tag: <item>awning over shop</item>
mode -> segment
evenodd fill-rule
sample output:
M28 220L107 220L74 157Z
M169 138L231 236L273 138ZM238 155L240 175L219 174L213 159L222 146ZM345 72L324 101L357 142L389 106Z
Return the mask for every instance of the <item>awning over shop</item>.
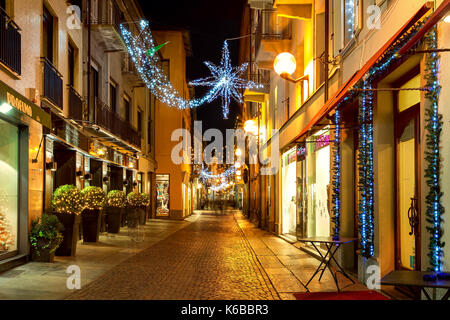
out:
M307 125L300 133L295 140L297 140L307 133L312 128L316 125L328 114L339 105L350 92L350 89L354 87L382 56L385 51L392 45L406 32L426 14L433 6L433 2L426 2L418 11L405 25L386 42L384 46L379 49L358 72L357 72L333 95L325 104ZM445 1L450 3L450 0Z
M399 52L400 54L404 54L414 46L426 33L438 23L441 19L445 17L450 10L450 0L445 0L430 17L421 29L412 38Z
M12 112L18 113L16 117L24 115L40 123L49 129L52 129L52 124L50 115L38 106L12 88L7 85L4 82L0 81L0 102L1 112L5 114L9 114L7 113Z

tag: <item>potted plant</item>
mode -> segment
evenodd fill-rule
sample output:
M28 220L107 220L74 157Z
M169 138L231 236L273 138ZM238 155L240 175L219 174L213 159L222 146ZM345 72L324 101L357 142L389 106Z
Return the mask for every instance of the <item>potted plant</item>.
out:
M101 223L101 212L105 205L106 198L105 193L101 187L90 186L85 188L81 191L85 205L85 207L82 213L83 241L86 242L98 242L99 238Z
M119 233L124 209L127 203L125 193L122 191L117 190L113 190L108 193L106 200L107 224L107 231L110 233Z
M42 217L36 219L31 222L31 230L29 238L30 240L32 256L32 260L38 262L48 262L53 263L54 261L55 252L62 242L63 240L63 236L61 232L64 228L63 226L55 215L51 215L43 214Z
M84 201L81 193L74 185L63 185L55 190L52 200L52 207L55 214L64 227L63 234L63 240L55 253L58 256L75 256L78 239L79 230L79 226L81 219L80 215L84 207Z
M149 195L145 193L142 193L140 194L142 203L141 210L140 224L143 225L147 224L146 223L147 217L147 211L148 207L150 204L150 199Z
M142 204L142 198L140 194L135 192L130 192L127 196L127 226L130 227L134 228L138 225L140 218L140 212Z

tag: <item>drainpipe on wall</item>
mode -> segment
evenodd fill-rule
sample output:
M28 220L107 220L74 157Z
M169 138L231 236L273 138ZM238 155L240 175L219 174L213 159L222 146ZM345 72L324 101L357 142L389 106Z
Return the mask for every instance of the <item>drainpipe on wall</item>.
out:
M329 62L328 64L329 58L329 27L330 29L329 22L329 0L326 0L325 3L325 53L324 74L325 72L324 96L325 104L328 100L329 94Z

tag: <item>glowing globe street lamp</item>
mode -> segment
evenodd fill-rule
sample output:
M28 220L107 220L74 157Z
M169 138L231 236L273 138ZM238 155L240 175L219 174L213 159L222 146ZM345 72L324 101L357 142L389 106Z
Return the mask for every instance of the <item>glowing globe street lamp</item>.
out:
M293 79L291 76L295 71L297 66L295 57L291 53L283 52L276 57L274 61L274 69L277 74L282 78L288 81L296 83L300 81L309 81L309 75L303 76L297 79Z
M290 53L286 52L283 52L276 57L274 61L274 69L277 74L281 75L285 75L291 76L295 71L297 66L295 57Z
M255 135L255 136L258 135L258 126L255 121L256 120L247 120L244 124L244 130L247 134L248 133Z

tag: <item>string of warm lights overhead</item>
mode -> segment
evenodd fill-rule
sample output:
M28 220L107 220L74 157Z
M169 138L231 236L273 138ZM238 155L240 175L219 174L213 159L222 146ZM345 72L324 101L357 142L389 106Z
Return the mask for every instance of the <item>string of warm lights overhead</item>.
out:
M242 103L242 96L241 89L262 87L263 86L241 78L240 77L247 68L249 64L245 63L238 67L232 67L228 47L227 41L225 41L220 66L216 66L210 62L205 62L212 75L206 78L193 81L190 84L194 86L207 86L211 88L202 98L189 100L183 98L172 85L163 70L159 56L155 54L147 54L155 47L155 43L151 34L148 21L142 20L138 23L139 35L135 36L122 24L120 28L131 58L139 74L146 85L158 100L171 107L182 109L195 108L212 101L221 96L223 113L224 118L228 117L231 98Z

